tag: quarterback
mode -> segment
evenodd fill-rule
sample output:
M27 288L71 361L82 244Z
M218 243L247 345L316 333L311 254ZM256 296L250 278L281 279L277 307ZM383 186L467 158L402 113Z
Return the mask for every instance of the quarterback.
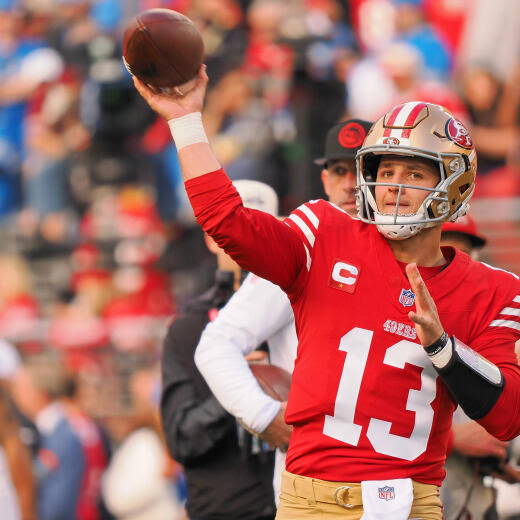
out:
M182 98L154 94L135 78L135 85L151 107L168 120L177 147L189 197L200 225L244 268L280 286L288 294L294 313L299 344L285 419L293 426L281 488L279 519L323 518L442 519L442 506L438 497L453 412L457 403L495 437L508 441L520 433L520 373L513 347L520 334L520 284L517 276L474 261L462 252L440 246L441 224L465 213L475 185L476 155L469 132L442 107L418 101L397 106L375 123L358 153L359 220L321 199L301 205L283 223L262 212L246 209L212 152L204 132L200 114L208 79L203 65L197 86Z

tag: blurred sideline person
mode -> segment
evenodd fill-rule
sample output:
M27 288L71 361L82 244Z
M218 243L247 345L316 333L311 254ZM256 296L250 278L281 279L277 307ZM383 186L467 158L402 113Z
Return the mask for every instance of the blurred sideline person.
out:
M194 353L202 331L208 322L213 319L242 281L240 267L206 234L206 246L217 258L218 269L216 273L215 285L203 294L192 300L170 326L165 340L162 358L162 377L163 387L160 406L164 435L172 457L184 466L187 488L186 510L191 520L272 520L276 514L272 487L273 467L273 452L265 447L259 440L237 424L236 420L224 409L213 395L195 366ZM234 181L236 189L240 192L246 206L261 209L275 215L278 211L278 199L273 189L264 183L251 180Z
M215 319L207 325L203 332L195 354L195 363L214 394L228 412L236 416L251 430L259 433L260 437L274 446L280 446L276 453L274 479L275 500L278 501L282 471L285 465L284 447L288 444L292 428L284 422L285 404L274 400L260 389L244 358L266 340L269 346L270 362L292 373L296 354L297 340L293 312L286 294L277 286L251 273ZM357 213L355 192L356 184L356 171L355 156L371 126L370 122L359 120L348 120L331 127L326 136L324 157L315 160L316 164L322 166L321 177L324 190L330 201L354 217Z
M61 520L77 518L81 489L85 471L85 463L81 442L67 420L67 413L60 399L65 395L67 382L63 367L57 359L41 356L35 356L25 360L13 383L13 396L21 411L35 422L41 437L40 446L35 463L37 483L37 508L39 520Z
M200 116L209 78L201 65L197 85L183 97L155 94L134 76L134 85L153 109L167 119L177 147L186 189L199 224L244 268L282 287L292 302L299 343L285 419L293 427L283 477L277 520L290 520L321 516L403 520L409 517L440 520L443 512L438 489L442 482L453 413L457 401L465 412L501 440L510 440L520 434L520 417L515 411L520 398L520 371L514 348L520 336L515 310L520 299L520 284L516 275L475 262L454 248L440 249L441 224L465 214L475 186L476 152L467 129L441 106L418 101L395 106L374 124L358 154L359 221L324 200L312 201L297 208L283 223L263 212L246 208L210 148Z
M117 435L117 446L102 480L102 494L107 510L118 520L186 520L184 509L174 487L174 471L180 467L169 458L161 429L158 408L158 394L159 370L155 367L140 367L129 376L129 389L132 413L127 424L123 425L124 431ZM123 421L117 420L120 427Z
M496 507L500 519L511 520L520 520L520 486L518 483L514 484L509 483L501 479L493 479L493 487L497 490ZM520 470L520 437L516 437L510 444L508 451L510 455L510 462L517 474Z
M441 490L445 520L455 520L468 513L472 519L491 520L497 518L495 486L491 487L484 484L484 476L492 476L511 483L516 482L520 474L506 462L508 443L499 440L491 435L477 422L470 420L460 407L454 413L452 426L453 438L452 450L445 463L446 475ZM442 224L441 246L453 246L469 255L475 260L479 259L481 248L485 246L486 240L479 232L473 218L468 214L455 221Z
M15 346L0 338L0 513L2 520L31 520L36 519L36 488L32 468L32 459L30 450L22 441L22 430L18 418L18 414L11 397L11 384L21 364L21 359Z
M81 389L79 378L76 374L66 373L64 393L61 400L68 423L76 435L82 447L83 459L85 465L80 494L78 498L77 515L76 520L101 520L102 516L100 507L101 501L101 478L108 464L108 440L98 424L87 413L81 405L80 393Z
M442 225L441 246L452 246L464 252L469 255L475 260L479 260L480 256L480 250L486 245L486 240L479 232L476 224L473 218L468 213L454 222L447 222Z

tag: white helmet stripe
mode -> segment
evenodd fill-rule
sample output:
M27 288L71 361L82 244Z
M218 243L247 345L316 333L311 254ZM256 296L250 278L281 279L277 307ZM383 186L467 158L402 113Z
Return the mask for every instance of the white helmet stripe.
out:
M395 137L399 139L409 137L409 130L402 127L413 125L420 111L427 105L423 102L409 102L404 104L399 112L398 112L392 125L399 128L392 129L390 133L390 137Z

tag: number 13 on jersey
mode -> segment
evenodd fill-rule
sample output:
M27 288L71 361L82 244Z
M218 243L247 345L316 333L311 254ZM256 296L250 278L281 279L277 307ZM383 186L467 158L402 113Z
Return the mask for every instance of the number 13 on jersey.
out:
M404 339L386 349L384 364L404 370L407 363L423 368L421 375L421 390L409 389L406 410L415 412L415 420L413 430L409 438L389 433L392 423L372 417L369 422L366 435L376 452L411 461L425 452L433 423L434 411L431 405L436 396L436 378L426 373L425 368L430 368L431 364L421 345ZM345 360L336 397L333 416L325 415L323 434L357 447L362 430L362 426L354 422L357 403L362 386L362 381L372 342L373 331L355 327L340 339L339 349L347 354Z

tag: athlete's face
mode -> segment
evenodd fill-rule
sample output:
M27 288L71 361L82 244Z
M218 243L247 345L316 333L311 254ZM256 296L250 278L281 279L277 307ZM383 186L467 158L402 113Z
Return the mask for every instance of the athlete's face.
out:
M426 159L393 155L383 155L377 171L377 183L386 183L404 184L426 188L434 188L440 180L439 170L435 163ZM422 203L430 192L425 190L402 187L398 213L402 215L417 213ZM399 188L395 186L388 186L376 185L375 190L376 201L379 212L383 214L395 214L399 192Z
M356 176L356 165L354 159L341 159L343 160L330 161L325 169L322 170L322 179L324 190L330 201L344 210L352 216L357 216L355 190L357 181Z

